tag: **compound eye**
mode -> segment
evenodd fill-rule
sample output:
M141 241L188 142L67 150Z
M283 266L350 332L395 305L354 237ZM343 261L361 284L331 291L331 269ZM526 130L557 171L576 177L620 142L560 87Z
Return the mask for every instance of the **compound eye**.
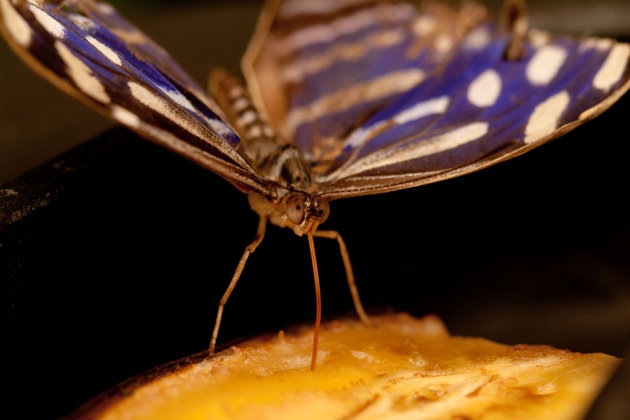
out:
M320 212L319 219L319 223L323 223L328 217L330 213L330 207L327 201L322 199L320 199L316 202L318 208Z
M288 201L286 207L286 214L288 218L292 223L296 224L300 224L304 219L306 209L304 197L300 196L295 196Z

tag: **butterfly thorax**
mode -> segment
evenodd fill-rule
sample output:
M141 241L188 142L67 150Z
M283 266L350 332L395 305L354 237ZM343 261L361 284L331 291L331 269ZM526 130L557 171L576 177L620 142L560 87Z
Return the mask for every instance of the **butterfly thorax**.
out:
M291 228L298 236L315 229L328 217L329 207L327 202L310 194L311 186L311 175L302 158L299 149L293 144L280 138L269 126L265 117L254 106L246 88L240 80L231 76L221 69L215 69L210 76L210 92L224 111L226 118L239 134L240 140L239 151L265 179L279 185L284 190L277 201L272 201L257 193L251 192L248 196L251 208L258 214L267 218L272 223L279 226Z
M219 69L213 70L210 76L209 84L210 92L224 111L226 119L238 132L240 140L239 151L265 179L292 190L309 191L311 184L311 176L301 157L299 150L294 144L279 137L270 127L265 116L255 107L247 90L242 81L230 75L225 70Z

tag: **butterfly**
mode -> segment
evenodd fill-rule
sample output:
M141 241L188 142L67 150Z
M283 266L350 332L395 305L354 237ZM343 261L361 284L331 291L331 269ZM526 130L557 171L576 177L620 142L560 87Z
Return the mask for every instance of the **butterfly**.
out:
M318 229L330 214L330 201L409 188L466 174L520 155L563 134L604 112L630 88L630 45L609 39L560 36L528 28L524 1L506 0L498 24L480 4L468 2L455 9L433 1L417 7L404 1L347 0L268 0L241 64L246 83L218 68L209 77L209 95L162 49L106 3L95 0L0 0L0 28L9 45L33 70L70 95L148 139L218 174L244 193L259 219L256 238L246 249L219 306L209 350L214 351L224 307L243 270L248 257L261 244L268 222L306 236L310 246L317 302L311 369L315 369L321 306L314 237L334 238L339 244L356 310L363 322L370 323L360 301L347 249L338 232Z

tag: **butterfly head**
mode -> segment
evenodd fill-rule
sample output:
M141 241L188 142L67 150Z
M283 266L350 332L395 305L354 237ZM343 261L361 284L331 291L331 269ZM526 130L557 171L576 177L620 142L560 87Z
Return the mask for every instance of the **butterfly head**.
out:
M291 192L284 201L284 206L283 225L291 228L298 236L310 232L315 231L319 225L325 221L328 217L330 212L330 208L327 201L317 197L313 197L301 192Z
M299 191L291 191L282 198L277 201L272 201L256 193L252 193L248 194L249 203L251 208L260 215L267 217L270 222L278 226L291 228L297 236L301 236L310 232L314 232L320 224L324 222L328 217L330 212L328 201L318 197Z

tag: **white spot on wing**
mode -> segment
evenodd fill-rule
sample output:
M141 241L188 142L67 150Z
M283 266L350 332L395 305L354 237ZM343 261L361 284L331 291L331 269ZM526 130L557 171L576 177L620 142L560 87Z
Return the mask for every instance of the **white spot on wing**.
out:
M108 59L116 65L121 66L122 64L121 60L117 53L115 53L112 49L93 37L88 35L85 39Z
M418 17L413 23L412 29L415 34L420 37L425 36L429 34L435 30L437 23L435 17L426 14Z
M400 43L405 40L405 36L401 30L397 29L382 31L368 37L367 44L371 47L379 49L387 48Z
M162 97L161 97L140 84L133 82L128 82L128 85L131 95L144 105L161 115L169 119L179 126L193 134L201 138L207 138L206 132L202 131L199 125L192 122L181 114ZM213 129L214 127L210 121L214 121L208 119L208 122Z
M627 66L630 55L630 44L616 44L611 50L608 56L599 70L593 80L593 86L598 89L604 91L610 90L622 77Z
M383 121L378 121L380 122L375 123L368 127L360 128L356 130L349 136L345 142L345 145L349 146L356 147L363 144L368 140L374 137L387 124Z
M601 51L609 50L614 43L612 39L606 38L587 38L581 42L579 49L580 53L586 51L590 49L595 49Z
M204 117L206 121L210 126L214 132L221 136L221 137L226 138L235 134L232 129L228 126L221 120Z
M295 51L315 44L334 41L338 37L354 33L360 30L373 25L404 20L408 20L413 14L413 6L406 4L384 4L378 7L363 9L345 16L336 19L326 24L316 24L295 31L283 38L274 38L273 48L277 55L284 56L289 55Z
M132 96L137 99L140 103L172 121L179 126L198 137L207 140L208 136L207 127L201 128L200 124L193 122L185 117L186 113L180 113L173 107L162 97L156 94L145 87L135 82L129 82L127 85ZM205 115L201 115L213 132L224 138L230 136L234 135L233 130L220 120L206 117ZM212 143L216 146L223 146L223 143ZM141 122L142 128L147 124ZM227 146L221 149L228 150Z
M418 69L411 69L391 72L378 78L349 87L323 96L311 103L298 108L294 108L287 116L286 122L288 129L292 132L303 123L316 120L324 115L336 113L352 107L360 103L366 103L408 90L420 83L425 77L425 73Z
M527 144L534 142L552 133L558 126L560 118L566 109L570 101L570 96L565 90L550 97L535 108L530 117L525 129L525 134L524 143Z
M531 29L528 34L529 40L534 48L538 48L542 47L550 42L551 38L551 34L548 32L535 29Z
M103 14L112 15L116 13L115 9L110 5L106 3L99 2L97 5L99 12Z
M395 115L391 120L396 124L401 125L409 122L414 121L429 115L444 113L448 107L450 101L447 96L444 96L419 102ZM379 121L367 127L359 128L352 133L345 142L346 146L356 147L361 145L372 138L387 125L387 121Z
M33 14L40 25L54 37L59 39L64 38L65 34L65 29L63 25L49 15L43 10L33 4L29 4L29 9Z
M102 103L108 103L111 101L105 90L103 85L93 73L91 69L59 40L54 43L57 52L64 62L69 76L77 86L80 91L86 95Z
M476 140L480 138L488 133L489 124L485 122L474 122L436 136L411 143L403 146L385 150L378 151L358 160L351 165L340 171L334 173L329 177L337 179L349 177L372 169L383 167L428 156L453 149Z
M357 60L364 56L369 50L385 49L401 42L405 39L402 31L398 29L380 31L367 37L359 42L352 43L338 44L330 48L324 53L311 56L306 59L298 60L289 65L283 67L283 77L285 81L293 83L298 83L308 74L318 73L330 67L337 62L343 60Z
M566 60L567 54L566 50L558 46L548 45L540 48L531 59L526 68L526 76L529 82L534 85L546 85L555 77Z
M420 102L405 110L397 114L393 119L395 123L401 125L421 118L430 115L444 113L448 106L450 101L447 96L440 97Z
M87 33L92 33L95 29L95 23L90 19L84 16L77 14L72 13L68 13L68 18L78 27L82 30Z
M474 50L480 50L488 45L491 41L491 36L488 29L484 27L479 27L470 32L466 37L463 43L463 47Z
M112 116L119 122L129 127L134 128L138 128L141 124L139 117L135 114L117 105L113 105L111 108Z
M595 48L599 50L605 50L610 49L614 41L612 39L606 38L601 38L597 40L595 44Z
M0 0L0 6L2 13L4 24L12 38L20 45L27 48L30 44L32 35L31 30L28 24L17 11L16 11L8 0Z
M175 90L171 90L165 87L157 85L160 89L163 92L171 99L176 103L181 106L191 111L195 112L197 111L190 101L180 92Z
M500 95L502 87L501 79L496 71L492 69L487 69L478 76L469 86L467 93L468 100L474 105L478 107L488 107L494 105Z
M349 6L366 2L366 0L327 0L305 1L288 0L282 4L279 11L279 15L283 18L288 18L303 14L324 14L331 13Z
M452 48L454 43L453 39L450 35L446 34L440 34L436 39L434 43L434 48L435 48L437 52L442 54L447 52Z

